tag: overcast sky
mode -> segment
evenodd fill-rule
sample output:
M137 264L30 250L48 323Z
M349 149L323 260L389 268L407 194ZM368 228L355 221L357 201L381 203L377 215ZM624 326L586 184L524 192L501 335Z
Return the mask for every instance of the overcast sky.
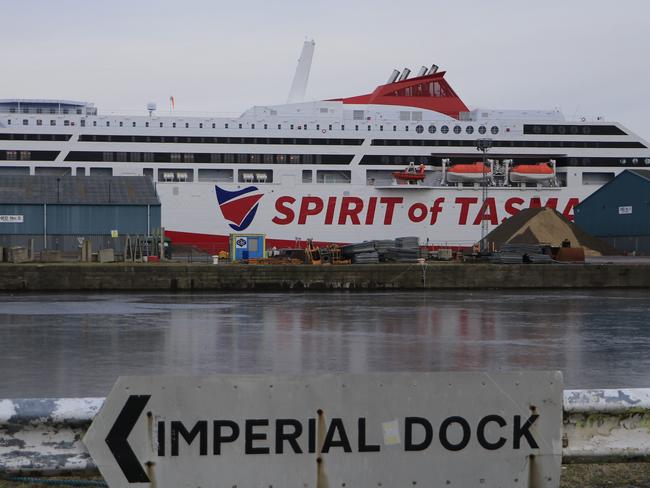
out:
M174 95L177 110L239 113L252 105L285 103L303 40L309 36L317 42L307 95L310 100L365 94L386 81L393 68L410 67L414 72L422 65L437 64L448 72L447 79L470 108L561 108L567 118L603 116L620 122L650 140L650 32L650 0L547 0L543 1L501 0L409 0L328 0L323 2L268 0L225 1L211 0L155 1L145 0L0 0L3 40L0 46L0 98L53 98L80 99L95 102L101 111L144 111L147 101L156 101L160 108L167 108L169 95Z

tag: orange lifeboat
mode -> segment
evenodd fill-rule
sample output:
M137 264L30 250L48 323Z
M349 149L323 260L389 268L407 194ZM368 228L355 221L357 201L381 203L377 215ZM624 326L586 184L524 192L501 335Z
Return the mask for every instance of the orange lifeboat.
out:
M393 172L392 175L397 181L404 181L410 183L415 183L419 181L423 181L425 178L425 168L423 164L420 164L416 171L415 163L410 163L409 166L400 172Z
M482 162L474 162L476 163L464 164L457 164L453 165L447 170L446 175L447 181L452 182L478 182L482 181L483 177L492 177L492 171L491 167L486 165Z
M548 162L541 162L543 163L531 164L520 164L513 167L509 173L511 182L526 182L545 181L555 177L555 170Z

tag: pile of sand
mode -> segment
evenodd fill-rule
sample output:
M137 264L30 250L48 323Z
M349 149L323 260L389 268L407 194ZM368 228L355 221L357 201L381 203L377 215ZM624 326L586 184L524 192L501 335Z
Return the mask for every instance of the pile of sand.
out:
M553 208L532 208L523 210L508 219L487 235L486 239L488 248L498 250L506 243L521 244L545 244L560 247L565 239L569 239L571 247L583 247L586 256L616 255L620 253L615 248L587 233L554 209Z

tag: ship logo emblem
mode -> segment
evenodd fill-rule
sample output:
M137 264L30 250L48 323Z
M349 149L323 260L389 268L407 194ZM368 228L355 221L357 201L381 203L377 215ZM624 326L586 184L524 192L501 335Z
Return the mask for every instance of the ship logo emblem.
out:
M217 199L221 213L232 229L238 232L246 229L252 222L258 209L259 201L263 196L255 186L251 186L235 191L227 191L215 185Z

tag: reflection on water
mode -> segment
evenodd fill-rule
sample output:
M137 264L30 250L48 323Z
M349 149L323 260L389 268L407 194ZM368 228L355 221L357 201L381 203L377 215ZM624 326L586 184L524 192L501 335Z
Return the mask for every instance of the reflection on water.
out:
M610 387L650 387L650 304L647 291L532 292L432 292L263 294L98 294L0 295L0 397L105 396L118 375L151 374L267 373L290 374L330 372L557 369L564 370L567 388Z

